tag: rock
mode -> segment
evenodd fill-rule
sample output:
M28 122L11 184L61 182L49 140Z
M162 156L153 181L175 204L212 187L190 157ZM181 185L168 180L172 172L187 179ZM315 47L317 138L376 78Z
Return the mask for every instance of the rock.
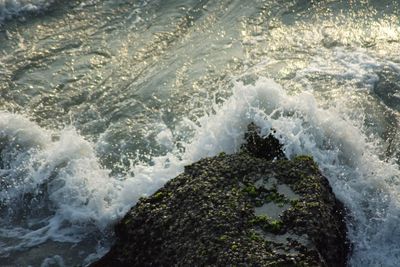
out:
M260 136L260 130L253 122L248 126L248 130L245 135L246 143L242 147L242 151L246 151L256 157L264 158L268 160L279 159L284 159L285 156L282 150L283 146L279 142L272 134L269 135L265 138Z
M184 173L171 180L162 188L148 198L142 198L115 227L117 239L110 252L90 266L225 266L345 266L349 249L347 240L343 206L334 196L326 178L322 176L312 158L305 156L300 156L290 160L284 159L280 144L272 135L265 139L255 135L251 130L247 136L248 143L240 153L232 155L221 154L212 158L207 158L186 167Z

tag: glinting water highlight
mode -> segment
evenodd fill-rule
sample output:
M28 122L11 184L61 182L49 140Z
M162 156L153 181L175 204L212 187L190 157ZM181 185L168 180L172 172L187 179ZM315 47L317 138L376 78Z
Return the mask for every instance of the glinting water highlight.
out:
M162 0L0 0L0 266L65 266L88 265L106 253L114 239L112 226L143 196L148 196L184 170L184 166L208 156L237 152L243 143L247 127L252 121L259 126L263 135L273 134L283 145L285 155L290 158L303 154L312 156L328 179L337 198L343 202L348 211L346 223L352 250L348 266L400 266L400 80L400 2L393 1L231 0Z

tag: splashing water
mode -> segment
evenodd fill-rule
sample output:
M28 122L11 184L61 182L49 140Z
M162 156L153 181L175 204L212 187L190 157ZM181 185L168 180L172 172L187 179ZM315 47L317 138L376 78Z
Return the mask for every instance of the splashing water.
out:
M344 2L259 0L249 3L237 0L205 1L98 1L0 1L0 229L0 261L11 266L69 266L90 263L105 253L113 239L112 226L143 196L150 195L167 181L182 172L185 165L221 152L234 153L240 149L248 123L254 122L261 127L263 135L274 134L284 145L284 153L289 157L301 154L312 155L328 178L336 195L348 209L347 225L353 248L349 266L397 266L400 259L399 203L400 121L400 63L397 57L400 46L399 7L394 1Z

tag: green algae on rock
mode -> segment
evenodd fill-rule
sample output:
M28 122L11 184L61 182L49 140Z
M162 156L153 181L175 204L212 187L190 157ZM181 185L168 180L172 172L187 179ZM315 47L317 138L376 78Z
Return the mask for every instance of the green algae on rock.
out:
M322 176L312 158L307 156L300 156L290 160L284 158L279 142L271 135L267 138L260 138L251 124L246 138L248 142L241 152L233 155L221 154L215 157L203 159L198 162L186 167L184 173L173 179L149 198L142 198L115 227L117 239L110 252L91 266L281 266L345 266L349 249L347 240L343 206L334 196L326 178Z

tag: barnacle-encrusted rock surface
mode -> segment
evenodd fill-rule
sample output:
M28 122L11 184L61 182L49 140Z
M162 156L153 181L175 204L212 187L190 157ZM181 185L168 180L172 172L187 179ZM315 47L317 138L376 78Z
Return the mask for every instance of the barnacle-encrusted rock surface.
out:
M115 228L117 239L110 252L91 266L336 266L345 266L348 251L343 205L336 200L326 178L322 176L312 158L305 156L300 156L290 160L285 159L278 141L271 136L265 139L257 137L256 128L252 124L247 135L248 145L242 149L241 153L230 155L221 154L212 158L207 158L186 167L184 173L173 179L150 197L141 199Z

